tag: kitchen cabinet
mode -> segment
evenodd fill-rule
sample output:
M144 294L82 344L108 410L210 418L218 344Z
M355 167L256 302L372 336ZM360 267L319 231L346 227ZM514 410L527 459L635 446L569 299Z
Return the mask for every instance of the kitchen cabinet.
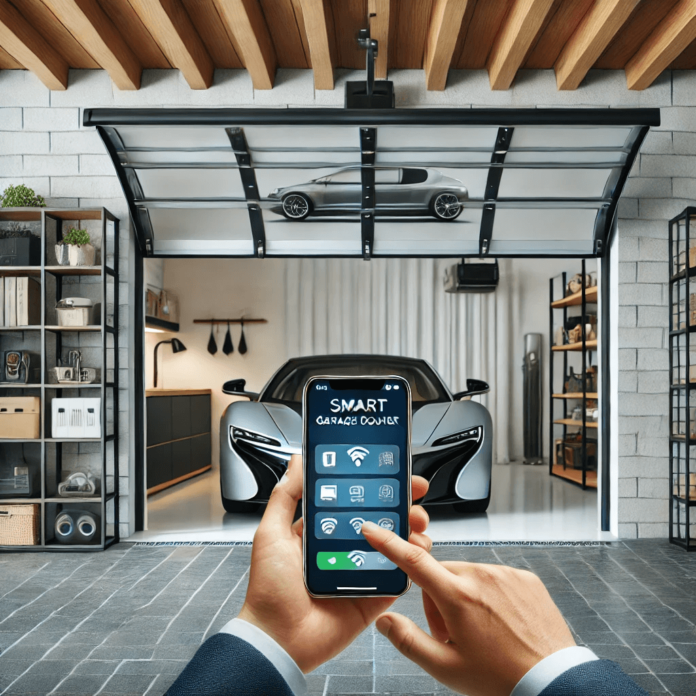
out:
M211 469L211 390L201 389L194 390L152 389L146 391L147 407L147 494L153 494Z

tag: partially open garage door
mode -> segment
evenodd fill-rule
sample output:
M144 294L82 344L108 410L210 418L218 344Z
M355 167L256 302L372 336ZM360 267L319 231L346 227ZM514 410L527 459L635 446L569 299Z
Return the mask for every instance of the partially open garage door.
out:
M128 201L142 251L147 256L501 256L602 256L621 191L648 128L659 124L659 109L392 110L282 109L139 110L85 110L84 125L97 127L113 160Z

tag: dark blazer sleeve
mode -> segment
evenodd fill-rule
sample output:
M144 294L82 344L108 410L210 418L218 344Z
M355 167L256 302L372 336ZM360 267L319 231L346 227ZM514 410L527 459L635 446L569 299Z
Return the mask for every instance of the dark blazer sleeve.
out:
M166 696L266 696L293 696L292 690L271 662L259 651L241 638L225 633L218 633L205 641L168 691Z
M647 692L640 687L614 662L607 660L595 660L578 665L568 670L557 678L543 690L539 696L649 696Z

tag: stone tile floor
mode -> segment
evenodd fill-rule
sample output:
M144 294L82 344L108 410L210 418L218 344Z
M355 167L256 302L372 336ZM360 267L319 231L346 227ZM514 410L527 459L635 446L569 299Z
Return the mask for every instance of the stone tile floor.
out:
M163 694L203 640L236 615L242 603L248 578L250 548L245 546L136 547L125 542L101 554L0 554L0 694L81 695ZM438 559L511 564L531 570L543 579L580 643L587 644L600 656L616 660L642 686L652 694L696 695L696 557L660 540L638 540L591 547L483 547L439 546L433 552ZM449 691L400 655L372 627L341 655L307 677L311 694L445 694ZM416 587L395 606L425 627L419 591Z

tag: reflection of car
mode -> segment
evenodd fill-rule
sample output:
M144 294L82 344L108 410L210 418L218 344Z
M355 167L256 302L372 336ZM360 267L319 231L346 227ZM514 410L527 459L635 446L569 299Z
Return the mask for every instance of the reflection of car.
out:
M302 453L302 391L307 380L314 375L400 375L409 381L413 397L412 437L413 472L430 480L430 489L423 502L427 504L454 504L456 510L462 512L484 512L490 500L492 423L487 409L473 400L460 401L462 397L488 391L488 385L477 380L467 380L468 391L452 395L439 376L426 361L408 358L370 355L337 355L291 359L283 365L259 394L245 392L245 380L234 380L223 385L223 393L248 396L251 401L236 401L229 405L221 418L220 437L220 466L222 502L228 512L255 511L260 504L267 502L273 488L283 474L292 453ZM322 490L321 496L333 494Z
M399 168L375 168L375 215L431 215L440 220L453 220L458 217L468 196L467 188L458 180L444 175L436 169L403 167ZM311 215L356 214L360 211L362 194L361 167L342 168L331 174L302 184L275 189L267 197L280 202L270 209L291 220L300 221Z

